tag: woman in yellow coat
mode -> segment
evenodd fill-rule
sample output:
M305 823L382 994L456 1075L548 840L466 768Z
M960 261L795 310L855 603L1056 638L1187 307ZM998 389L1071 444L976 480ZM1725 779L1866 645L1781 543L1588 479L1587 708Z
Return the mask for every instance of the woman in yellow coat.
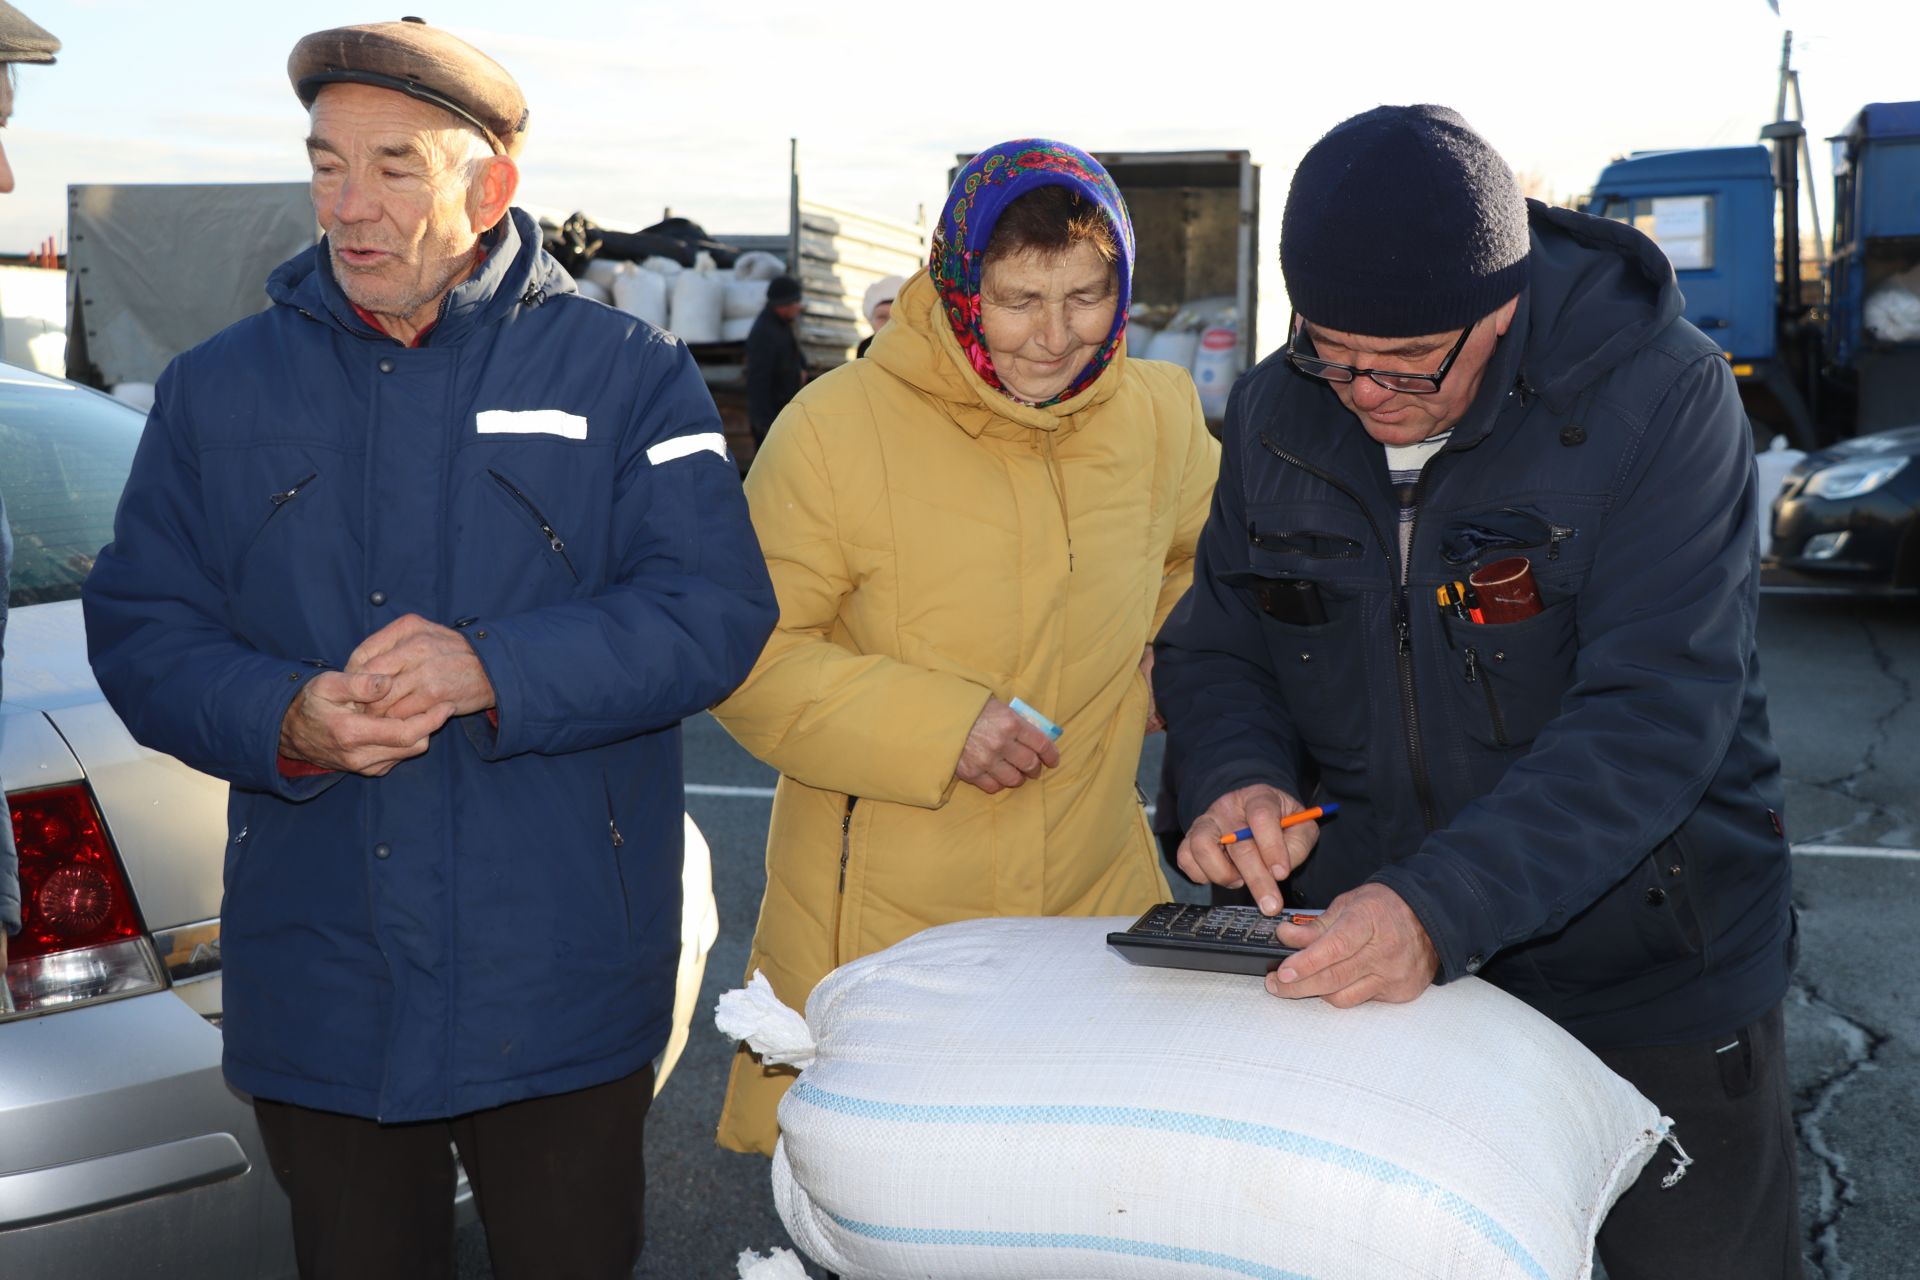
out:
M1219 458L1186 369L1128 358L1123 340L1133 257L1132 229L1114 183L1094 159L1065 144L1029 139L989 149L962 170L944 209L929 268L907 282L868 354L812 382L778 418L746 481L753 518L780 599L780 623L750 677L714 713L748 750L781 771L768 838L766 889L750 962L795 1009L829 970L934 925L981 916L1134 914L1167 897L1167 886L1134 781L1143 737L1151 725L1150 641L1189 583L1194 545L1206 516ZM726 1147L772 1153L776 1107L794 1073L762 1064L743 1046L735 1059L718 1140ZM1060 727L1056 741L1011 708L1017 699Z

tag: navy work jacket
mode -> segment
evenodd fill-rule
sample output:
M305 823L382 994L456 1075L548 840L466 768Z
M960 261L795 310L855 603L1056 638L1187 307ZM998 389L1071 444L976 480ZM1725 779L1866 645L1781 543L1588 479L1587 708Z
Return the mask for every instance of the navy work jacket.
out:
M1749 430L1723 354L1683 319L1672 269L1653 242L1625 225L1531 204L1530 281L1470 408L1419 478L1410 554L1403 558L1385 455L1328 386L1271 357L1236 386L1224 431L1222 472L1196 561L1194 588L1161 632L1153 680L1169 730L1183 824L1228 791L1260 782L1343 806L1286 887L1296 905L1320 905L1370 879L1392 887L1414 910L1437 949L1441 982L1474 973L1523 998L1593 1045L1688 1043L1745 1026L1784 995L1793 929L1778 757L1770 738L1755 642L1758 499ZM1440 607L1435 591L1494 559L1527 558L1545 607L1524 621L1478 625ZM1305 582L1321 607L1302 605Z
M668 1039L679 945L683 815L680 721L724 697L748 672L776 618L775 600L712 400L684 346L643 322L581 297L518 209L491 234L484 264L449 294L424 346L407 349L361 320L333 278L325 241L277 268L267 287L274 305L177 358L162 376L114 529L83 591L91 659L102 689L138 740L231 783L223 926L226 1070L233 1085L260 1096L393 1122L445 1116L614 1080L647 1064ZM321 671L340 668L363 638L409 612L464 631L497 693L497 726L483 713L457 719L384 777L287 778L276 766L280 723L294 696Z

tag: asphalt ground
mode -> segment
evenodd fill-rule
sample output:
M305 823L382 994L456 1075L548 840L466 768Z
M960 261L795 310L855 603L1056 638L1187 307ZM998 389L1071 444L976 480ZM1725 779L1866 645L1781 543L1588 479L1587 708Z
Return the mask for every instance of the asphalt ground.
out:
M1920 676L1920 604L1771 595L1763 600L1760 621L1763 670L1785 771L1803 954L1786 1013L1801 1151L1802 1213L1810 1278L1845 1280L1920 1276L1913 1248L1920 1234L1920 1004L1914 989L1920 965ZM718 1150L712 1140L732 1047L703 1012L675 1074L657 1102L648 1124L648 1247L635 1277L729 1280L740 1251L790 1244L773 1208L767 1160ZM762 858L774 774L740 750L708 716L687 725L688 805L712 847L722 933L708 963L702 1009L741 980L764 879ZM478 1226L461 1232L461 1277L474 1280L490 1275ZM1149 796L1158 765L1158 740L1151 740L1141 767Z

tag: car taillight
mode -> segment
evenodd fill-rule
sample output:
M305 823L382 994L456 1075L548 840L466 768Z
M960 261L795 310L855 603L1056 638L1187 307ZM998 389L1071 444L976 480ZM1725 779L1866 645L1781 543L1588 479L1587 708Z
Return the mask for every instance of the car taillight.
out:
M129 884L110 843L102 819L86 786L78 784L17 793L8 798L19 859L22 931L9 941L4 985L0 985L0 1019L160 989L165 985L158 957L140 919Z

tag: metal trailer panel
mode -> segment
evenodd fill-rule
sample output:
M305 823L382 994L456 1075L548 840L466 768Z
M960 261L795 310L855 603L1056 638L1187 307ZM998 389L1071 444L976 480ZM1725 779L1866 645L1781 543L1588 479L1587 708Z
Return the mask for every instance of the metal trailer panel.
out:
M81 184L69 186L69 367L71 376L106 388L122 382L154 382L171 358L269 304L264 285L272 269L318 240L319 233L306 183L266 184Z
M789 261L803 288L803 310L796 326L809 363L816 372L846 362L866 330L862 306L867 287L888 275L911 276L926 263L930 238L925 228L906 225L863 213L800 199L795 205Z

